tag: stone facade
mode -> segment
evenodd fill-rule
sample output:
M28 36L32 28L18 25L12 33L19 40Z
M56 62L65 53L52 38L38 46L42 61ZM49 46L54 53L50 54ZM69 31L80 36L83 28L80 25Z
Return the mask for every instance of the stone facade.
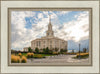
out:
M47 47L51 50L55 49L55 48L59 49L59 52L62 48L63 49L67 50L67 41L64 40L56 37L54 35L54 31L52 29L51 19L49 19L48 30L46 32L46 36L39 38L36 39L31 41L31 50L32 48L34 52L35 48L38 48L42 50L42 49Z

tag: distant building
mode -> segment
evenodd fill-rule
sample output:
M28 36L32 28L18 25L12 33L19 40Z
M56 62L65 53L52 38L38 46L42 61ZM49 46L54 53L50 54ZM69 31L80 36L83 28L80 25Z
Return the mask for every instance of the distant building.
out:
M28 52L28 48L30 47L25 47L24 46L23 51Z
M34 52L35 48L37 48L42 49L47 47L51 50L55 49L56 48L57 48L59 52L61 49L67 50L67 41L64 40L54 36L54 31L52 29L51 18L49 18L48 30L46 32L46 36L39 38L36 39L31 41L31 50L32 48Z

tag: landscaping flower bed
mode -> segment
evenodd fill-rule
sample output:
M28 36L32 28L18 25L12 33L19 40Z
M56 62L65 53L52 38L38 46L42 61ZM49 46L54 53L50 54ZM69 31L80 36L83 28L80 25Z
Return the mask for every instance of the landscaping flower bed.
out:
M27 62L27 58L24 56L21 57L23 58L19 57L21 56L11 55L11 63L26 63Z
M19 56L11 55L11 62L14 63L20 63L20 57Z
M78 53L76 54L77 58L79 57L84 58L89 56L89 53L80 53L80 56L79 53Z

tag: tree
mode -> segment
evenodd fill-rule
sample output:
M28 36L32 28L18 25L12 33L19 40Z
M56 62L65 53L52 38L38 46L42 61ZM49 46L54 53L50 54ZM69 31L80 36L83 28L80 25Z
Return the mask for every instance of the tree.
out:
M30 46L28 49L28 52L32 52L32 50Z
M74 49L73 48L72 53L74 53Z
M61 48L60 53L67 52L67 50L66 49L62 49Z
M46 49L44 47L43 49L43 53L45 53Z
M60 53L63 53L63 49L62 50L61 48Z
M47 47L45 51L46 54L50 53L49 52L49 48Z
M66 48L65 50L64 48L63 52L67 52Z
M83 48L83 52L86 53L87 49L85 48Z
M39 49L37 48L35 48L35 52L38 53L39 53Z

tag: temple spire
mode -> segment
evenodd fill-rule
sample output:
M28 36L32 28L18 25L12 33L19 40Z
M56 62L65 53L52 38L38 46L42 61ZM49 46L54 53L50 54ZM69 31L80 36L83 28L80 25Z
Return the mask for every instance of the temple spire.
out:
M51 21L51 15L49 15L49 21L47 33L47 36L53 36L53 33Z
M51 20L51 15L49 15L49 19L48 30L52 31L52 27Z

